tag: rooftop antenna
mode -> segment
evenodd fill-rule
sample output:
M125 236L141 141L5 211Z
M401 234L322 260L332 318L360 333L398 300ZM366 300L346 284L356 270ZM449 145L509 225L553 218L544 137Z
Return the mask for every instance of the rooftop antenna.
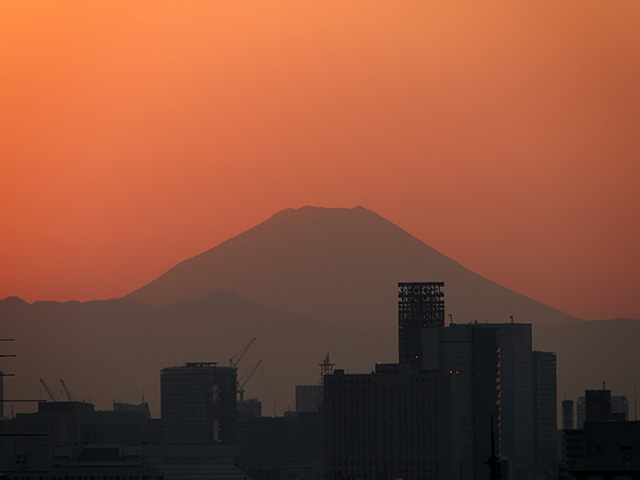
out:
M499 457L495 453L495 443L494 428L493 415L491 415L491 454L488 458L485 464L489 466L490 470L490 480L500 480L500 461Z
M333 374L335 364L330 362L329 352L326 356L322 363L318 364L321 368L321 385L324 381L324 376L329 375Z
M452 314L448 314L449 319L450 321L450 325L454 324L453 323L452 316Z

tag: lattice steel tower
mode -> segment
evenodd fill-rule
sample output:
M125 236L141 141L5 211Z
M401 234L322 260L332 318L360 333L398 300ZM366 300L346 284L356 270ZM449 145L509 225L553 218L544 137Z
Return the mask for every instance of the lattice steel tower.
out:
M423 353L422 330L429 327L443 327L445 316L443 293L440 288L444 286L444 282L399 282L399 301L398 308L399 330L399 362L409 364L412 368L419 369L421 365Z

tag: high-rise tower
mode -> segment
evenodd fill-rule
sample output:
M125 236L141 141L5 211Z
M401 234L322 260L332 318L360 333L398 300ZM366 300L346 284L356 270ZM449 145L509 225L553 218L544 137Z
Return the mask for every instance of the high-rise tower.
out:
M575 429L574 414L574 401L566 399L562 401L562 430L571 430Z
M236 400L237 372L236 368L218 366L214 363L188 363L184 366L163 368L161 375L161 409L163 444L212 444L217 443L232 444L236 442L237 430L237 405Z
M536 471L536 476L543 477L553 473L557 469L558 463L557 410L556 363L556 354L551 352L534 351L532 365L533 389L533 430L534 452L534 464Z
M408 365L414 369L421 369L423 354L423 328L428 327L443 327L445 314L442 288L445 282L399 282L399 301L398 309L399 329L399 363Z

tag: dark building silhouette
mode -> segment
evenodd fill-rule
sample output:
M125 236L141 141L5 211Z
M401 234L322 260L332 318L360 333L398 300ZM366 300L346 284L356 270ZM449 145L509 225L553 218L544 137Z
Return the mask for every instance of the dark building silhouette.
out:
M628 420L628 399L624 396L612 396L611 391L604 388L600 390L589 390L585 391L585 396L578 397L577 410L577 429L583 429L585 422L590 421L623 420Z
M377 365L375 373L367 374L346 374L340 369L324 379L325 445L325 477L332 479L361 479L384 480L391 478L449 480L459 478L455 421L455 402L454 398L456 374L422 371L410 368L407 364Z
M133 405L114 403L114 410L96 411L92 403L70 402L40 402L37 413L20 413L13 419L2 422L0 441L0 472L13 472L11 478L55 478L61 475L81 479L95 477L100 471L100 479L106 475L111 477L136 478L144 470L141 462L132 456L123 454L124 449L161 444L159 419L150 419L148 404Z
M533 378L533 432L535 477L548 478L554 476L557 471L559 460L558 449L557 412L556 353L548 352L534 351L532 364Z
M566 399L562 401L562 430L571 430L575 429L574 412L574 401L572 400Z
M237 455L236 447L220 445L140 445L134 446L112 445L84 445L76 447L56 447L46 450L46 454L35 457L33 449L25 450L18 447L14 452L19 452L14 463L1 467L0 478L15 480L138 480L165 480L208 479L247 480L247 475L234 464L234 459Z
M612 412L611 390L586 390L584 398L584 407L586 419L582 429L568 430L563 431L563 452L564 456L561 477L567 479L636 479L640 478L640 421L626 421L624 412Z
M532 338L531 333L531 324L506 323L486 324L474 324L474 328L491 329L496 332L500 359L500 415L499 419L500 449L502 460L502 475L511 478L526 479L532 476L534 469L533 412Z
M559 467L558 475L560 479L565 480L569 478L568 470L575 468L579 463L582 464L584 456L584 430L580 429L574 429L570 430L563 430L562 435L562 458Z
M110 444L129 445L152 444L160 443L160 433L159 420L151 418L147 403L132 405L114 402L114 410L104 411L96 411L92 403L67 401L69 402L40 402L36 413L21 413L7 423L7 430L12 433L35 435L40 434L45 436L48 447L72 447L89 444Z
M485 463L491 452L489 441L491 430L490 418L499 419L500 381L499 354L495 329L474 328L476 324L453 325L445 328L439 327L424 328L422 332L424 350L422 370L439 371L456 375L454 402L458 419L456 426L456 435L459 452L459 466L461 479L485 479L487 475L487 467Z
M321 479L323 468L322 462L323 454L323 426L321 414L317 412L308 412L300 413L289 412L283 417L265 417L253 418L248 421L246 439L241 448L241 456L239 461L250 477L256 480L285 479L289 480L304 479Z
M161 411L163 444L198 444L203 445L219 443L232 444L237 443L237 402L236 397L237 377L236 368L219 366L215 363L188 363L183 366L163 368L161 375Z
M640 478L640 422L618 421L597 421L595 422L586 422L584 430L584 439L581 458L577 458L574 467L568 471L570 478L588 478L593 479L604 478L630 478L635 479Z
M603 412L610 411L610 415L613 415L612 419L619 420L629 420L629 408L627 396L614 396L609 394L609 401L606 393L591 393L591 402L596 402L596 405L592 405L591 410L591 415L597 415L591 418L603 418L596 412L600 411ZM577 424L576 428L582 429L586 420L586 396L579 396L576 409L577 419ZM609 409L601 404L603 402L611 404ZM604 387L602 390L594 390L591 392L600 392L605 391Z
M262 405L260 401L256 398L252 398L242 401L238 401L237 406L237 417L239 421L259 417L262 415Z
M402 282L398 284L399 290L398 318L399 336L399 363L407 364L416 369L421 368L423 353L422 331L426 327L444 327L444 294L441 289L445 282Z
M457 439L460 451L460 470L462 478L486 478L486 461L490 453L487 439L490 435L490 416L496 418L497 449L501 457L503 478L530 478L548 471L557 461L556 371L554 353L532 351L531 324L511 323L477 323L444 325L445 316L443 282L421 283L399 283L399 360L413 370L458 372L455 397L458 416Z
M611 391L603 389L601 390L589 390L585 391L585 421L587 422L606 421L611 419Z
M492 416L491 421L491 435L490 439L491 449L491 453L487 460L485 464L489 466L490 471L489 478L491 480L500 480L501 476L501 465L500 458L496 454L495 442L494 425L494 420Z
M611 397L611 410L612 414L616 416L616 419L625 420L631 420L629 413L629 404L628 400L626 396L615 395Z
M295 407L296 412L317 412L322 404L322 385L296 385L295 390L295 396L296 400Z
M464 478L484 478L487 470L483 463L489 455L489 443L478 440L490 437L490 415L497 419L497 448L502 460L502 474L511 478L528 478L533 475L535 450L534 435L534 392L533 359L530 324L504 323L472 323L468 324L453 324L446 327L427 327L422 329L423 357L421 368L459 372L457 399L460 420L458 429L461 454L461 472ZM555 396L555 364L548 364L546 370L541 363L538 389L541 399L550 405L549 397ZM555 402L547 417L540 406L540 423L545 426L541 432L543 438L549 438L550 417L555 419Z
M563 431L563 459L561 471L561 478L576 479L588 478L592 479L621 478L640 479L640 422L627 421L628 403L626 397L619 396L611 397L611 391L604 388L599 390L587 390L584 397L579 397L578 408L578 429Z

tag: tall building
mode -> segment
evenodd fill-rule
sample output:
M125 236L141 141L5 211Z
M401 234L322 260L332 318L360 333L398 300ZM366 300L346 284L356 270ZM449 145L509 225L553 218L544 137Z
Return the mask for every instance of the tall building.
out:
M463 478L484 478L487 470L484 462L490 454L490 439L491 417L497 418L498 451L502 461L503 477L525 479L550 469L556 458L556 380L555 355L547 352L532 353L532 324L504 323L478 323L445 325L443 282L423 283L399 283L399 361L412 371L427 371L456 372L455 399L458 420L456 436L460 451L460 473Z
M496 330L474 328L474 324L454 325L444 328L425 328L423 334L425 370L437 370L456 374L455 390L455 400L458 419L456 429L459 452L459 466L461 479L485 479L487 475L487 467L485 462L491 453L491 419L499 420L500 373Z
M529 478L534 470L534 423L533 362L530 324L504 323L499 324L473 323L464 325L456 324L441 328L422 328L423 360L421 368L459 371L461 376L458 382L458 405L460 417L460 447L463 452L467 444L466 455L461 454L461 468L467 478L471 478L471 470L478 479L485 475L481 464L489 455L482 453L489 445L477 439L489 438L490 414L497 415L497 447L503 461L504 475L511 474L510 478Z
M557 409L556 366L556 353L548 352L534 351L532 364L533 378L533 430L535 474L539 477L546 477L554 474L557 470L559 461L558 454Z
M429 283L399 283L399 342L400 362L414 370L423 371L436 371L456 375L454 398L456 415L455 434L458 453L458 468L461 479L485 479L488 467L484 463L491 453L490 435L491 431L491 418L499 419L499 400L500 390L499 353L496 330L474 328L474 324L444 326L445 308L441 282Z
M574 414L574 401L566 399L562 401L562 430L571 430L575 429Z
M585 422L616 420L628 420L628 399L624 396L612 396L611 391L604 389L598 390L589 390L585 391L585 396L578 397L577 410L577 429L583 429Z
M629 416L629 405L628 400L626 396L621 396L617 395L611 397L611 411L618 419L627 421L631 420Z
M601 390L589 390L585 391L585 396L586 400L585 405L585 422L605 421L610 419L611 411L611 391L603 389Z
M295 396L296 400L295 407L296 412L317 412L322 402L322 385L295 385Z
M164 368L161 373L161 411L163 444L212 444L216 443L233 444L237 442L237 405L236 400L237 378L236 368L219 366L214 363L188 363L183 366Z
M441 289L445 282L402 282L398 284L399 290L398 326L399 330L399 363L407 364L416 369L421 368L423 353L422 331L426 327L444 327L444 294Z
M509 468L511 472L510 478L524 479L529 478L533 469L533 389L532 366L532 347L531 324L505 323L474 323L474 328L485 329L493 329L496 333L500 359L500 416L499 420L500 442L500 449L503 460L508 460Z
M422 480L455 480L459 478L456 442L454 387L456 375L442 372L428 372L411 369L406 364L378 365L374 374L346 374L341 370L337 370L331 375L325 377L324 388L325 442L325 478L345 480L367 479L380 480L395 478Z

